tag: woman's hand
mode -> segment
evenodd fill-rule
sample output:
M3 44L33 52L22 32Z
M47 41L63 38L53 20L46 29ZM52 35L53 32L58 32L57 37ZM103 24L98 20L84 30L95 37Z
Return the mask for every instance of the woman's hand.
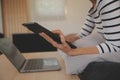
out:
M72 43L78 39L80 38L76 36L76 33L73 34L70 34L65 36L65 38L67 41Z
M55 41L50 37L46 34L43 32L38 34L40 35L46 40L50 43L55 47L61 50L66 53L70 53L68 52L72 50L71 48L66 42L65 38L63 34L60 30L54 30L53 33L58 34L61 40L61 44L60 44Z

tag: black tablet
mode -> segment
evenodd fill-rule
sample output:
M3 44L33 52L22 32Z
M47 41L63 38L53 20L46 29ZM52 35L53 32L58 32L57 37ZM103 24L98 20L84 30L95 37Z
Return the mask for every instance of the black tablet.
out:
M42 32L46 33L46 34L52 38L54 40L59 43L61 43L59 35L53 33L47 29L45 28L41 25L37 23L23 23L23 27L24 26L36 34L38 34ZM76 48L76 46L71 43L67 41L66 41L69 45L71 48Z

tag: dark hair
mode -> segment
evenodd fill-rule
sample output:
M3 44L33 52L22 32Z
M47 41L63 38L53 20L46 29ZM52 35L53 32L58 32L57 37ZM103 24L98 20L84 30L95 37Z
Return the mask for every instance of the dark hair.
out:
M4 36L4 34L0 33L0 38L3 38ZM0 52L0 56L2 54L1 50Z
M3 38L4 36L4 34L0 33L0 38Z

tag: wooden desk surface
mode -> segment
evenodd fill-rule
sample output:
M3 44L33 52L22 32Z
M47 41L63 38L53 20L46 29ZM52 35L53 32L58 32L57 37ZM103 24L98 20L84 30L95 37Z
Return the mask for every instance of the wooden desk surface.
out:
M1 55L0 58L0 80L79 80L78 76L76 75L70 75L66 74L65 69L65 67L64 62L62 58L59 54L58 52L38 52L36 53L29 53L23 54L27 59L30 58L39 58L52 57L56 57L58 60L61 66L61 70L59 71L54 71L42 72L26 73L19 73L15 68L7 59L4 55Z

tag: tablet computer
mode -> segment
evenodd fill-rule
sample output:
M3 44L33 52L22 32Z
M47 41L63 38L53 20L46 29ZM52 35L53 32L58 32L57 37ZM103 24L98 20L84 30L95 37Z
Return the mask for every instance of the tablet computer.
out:
M61 43L60 38L58 34L55 34L41 25L37 23L33 22L34 23L23 23L23 27L24 26L36 34L38 34L42 32L46 33L48 36L49 36L55 41L59 43ZM71 43L67 41L66 41L71 48L76 48L76 46Z

